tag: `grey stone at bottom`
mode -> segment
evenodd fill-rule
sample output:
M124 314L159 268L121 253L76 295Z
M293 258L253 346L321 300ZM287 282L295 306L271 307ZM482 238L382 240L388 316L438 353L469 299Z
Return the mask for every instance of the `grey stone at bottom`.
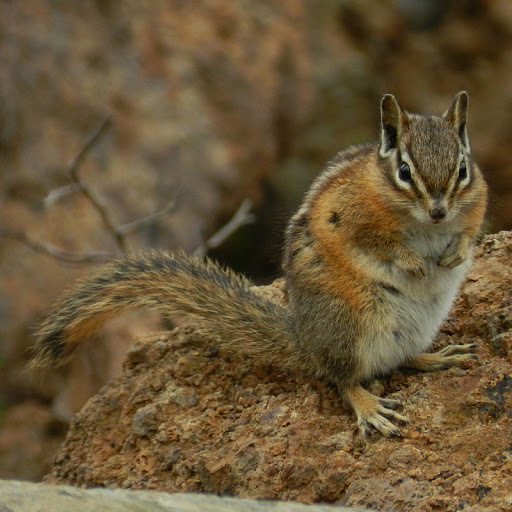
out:
M70 486L57 486L10 480L0 480L0 512L96 512L100 510L104 512L364 512L360 509L333 505L307 505L294 502L276 501L264 501L225 497L208 494L167 493L154 491L137 491L105 488L83 489Z

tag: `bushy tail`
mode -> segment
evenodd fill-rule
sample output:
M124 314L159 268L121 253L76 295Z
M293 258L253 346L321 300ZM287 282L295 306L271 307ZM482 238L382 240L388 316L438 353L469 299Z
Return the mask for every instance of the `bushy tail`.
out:
M259 295L249 288L254 285L248 280L209 261L205 261L181 253L151 252L132 255L112 262L98 269L96 274L80 282L73 290L58 301L50 315L39 328L31 367L62 364L77 345L91 337L106 320L121 312L145 307L168 314L188 315L200 319L201 323L220 335L223 344L237 347L244 353L261 356L270 361L275 351L288 351L290 346L285 309L278 304Z

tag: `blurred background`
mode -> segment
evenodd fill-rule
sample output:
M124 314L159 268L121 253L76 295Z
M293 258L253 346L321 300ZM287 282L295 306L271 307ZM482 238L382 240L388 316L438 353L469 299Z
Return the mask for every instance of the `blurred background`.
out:
M379 98L388 91L396 95L404 107L417 112L443 113L460 89L470 93L469 130L472 149L491 186L488 232L512 228L512 2L505 0L197 0L120 1L5 0L0 3L0 230L16 231L71 252L115 251L112 234L104 228L99 214L82 195L68 191L49 202L48 195L69 185L68 165L101 122L110 114L113 122L88 155L79 172L120 225L161 210L174 197L176 209L145 224L127 238L130 249L150 247L193 250L226 222L244 199L252 200L257 222L239 230L212 256L264 284L279 274L283 227L311 180L337 151L348 145L377 138ZM71 417L97 389L118 373L130 338L151 329L162 329L159 319L136 314L108 326L101 340L81 351L67 367L34 378L24 371L34 326L56 297L75 279L90 270L91 264L69 264L36 252L16 240L0 237L0 478L40 479L47 469Z

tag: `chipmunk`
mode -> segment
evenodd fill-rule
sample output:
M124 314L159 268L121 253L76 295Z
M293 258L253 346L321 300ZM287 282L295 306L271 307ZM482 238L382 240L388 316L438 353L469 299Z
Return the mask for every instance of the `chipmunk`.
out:
M361 386L365 381L404 365L428 372L460 365L473 356L473 344L449 346L436 353L426 353L450 308L460 284L471 265L472 252L482 224L486 206L487 188L481 172L471 156L466 124L469 96L462 90L442 117L408 113L390 93L382 97L380 142L351 147L339 153L313 183L287 229L283 268L287 302L286 307L255 292L250 281L208 260L161 251L134 254L105 265L61 299L39 329L33 366L64 362L76 345L91 338L105 320L123 311L146 306L168 314L189 314L221 337L221 343L265 361L273 360L285 366L299 368L334 384L351 405L364 435L375 429L386 436L401 434L394 422L408 421L394 409L399 405L397 400L375 396Z

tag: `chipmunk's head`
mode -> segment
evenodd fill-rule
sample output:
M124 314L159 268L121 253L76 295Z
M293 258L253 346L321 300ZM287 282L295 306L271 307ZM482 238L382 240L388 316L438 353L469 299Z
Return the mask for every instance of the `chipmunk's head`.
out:
M438 224L453 220L465 205L472 205L474 198L472 190L475 175L479 170L470 156L470 148L466 125L467 120L468 94L463 91L458 93L449 109L441 116L427 116L411 114L402 108L393 95L388 94L383 97L381 104L381 139L379 151L389 184L395 192L396 202L418 221L427 223Z

